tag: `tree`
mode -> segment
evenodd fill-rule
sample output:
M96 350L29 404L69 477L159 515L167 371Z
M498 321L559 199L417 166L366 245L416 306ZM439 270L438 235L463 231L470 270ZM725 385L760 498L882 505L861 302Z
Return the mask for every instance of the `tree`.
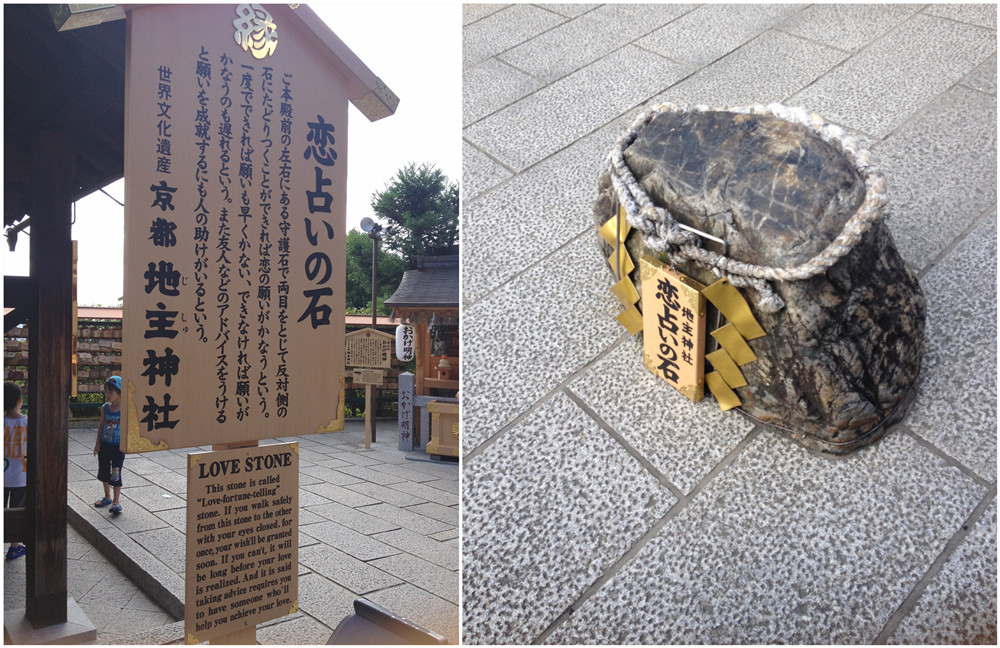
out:
M399 253L403 258L408 260L415 256L430 256L456 253L458 238L459 189L457 183L451 182L446 175L432 164L424 163L418 166L414 163L410 163L399 170L382 191L372 194L371 207L384 226L384 244L388 249Z
M346 238L346 308L348 312L371 314L371 273L372 241L367 235L357 230L350 230ZM378 314L389 315L389 310L383 304L384 300L392 295L400 283L406 265L400 257L385 250L385 246L380 244L378 252Z

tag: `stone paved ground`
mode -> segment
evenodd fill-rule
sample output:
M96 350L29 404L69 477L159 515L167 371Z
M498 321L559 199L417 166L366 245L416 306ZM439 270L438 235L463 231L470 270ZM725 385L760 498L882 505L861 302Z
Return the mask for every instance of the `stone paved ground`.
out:
M996 643L996 335L996 5L494 5L464 6L463 341L463 641L470 643ZM656 101L731 106L776 102L804 106L866 141L889 184L888 226L904 259L917 270L928 304L928 349L913 408L879 444L841 459L818 455L732 413L722 414L710 398L695 406L642 368L640 345L614 320L621 309L610 291L611 275L598 247L590 209L606 153L635 116Z
M394 421L380 421L372 449L364 450L363 421L347 421L345 432L280 438L260 443L299 442L299 612L258 627L257 639L260 644L325 644L341 619L352 613L355 598L367 599L458 643L459 637L458 465L432 459L421 451L398 452ZM68 515L82 539L70 530L69 591L101 632L96 643L133 644L183 643L183 618L185 551L186 453L210 448L169 450L127 456L124 469L123 514L114 518L92 503L102 495L92 451L96 430L93 424L70 430ZM5 610L23 607L24 567L5 564ZM101 561L103 553L115 567L86 565L87 556ZM100 596L114 604L91 607Z

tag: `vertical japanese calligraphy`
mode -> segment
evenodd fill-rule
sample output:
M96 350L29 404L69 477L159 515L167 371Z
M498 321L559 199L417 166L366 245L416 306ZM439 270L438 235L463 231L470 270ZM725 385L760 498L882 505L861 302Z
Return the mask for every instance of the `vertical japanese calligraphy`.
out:
M126 244L124 377L134 388L136 417L128 422L128 435L181 447L275 437L278 424L311 431L342 429L344 267L347 91L342 73L290 29L280 49L273 48L275 21L256 5L248 5L236 22L231 5L184 5L183 10L162 6L137 7L130 18L126 134Z
M642 291L642 303L644 363L647 369L673 386L692 401L700 401L704 394L704 359L706 303L700 292L700 284L672 270L648 255L640 260Z

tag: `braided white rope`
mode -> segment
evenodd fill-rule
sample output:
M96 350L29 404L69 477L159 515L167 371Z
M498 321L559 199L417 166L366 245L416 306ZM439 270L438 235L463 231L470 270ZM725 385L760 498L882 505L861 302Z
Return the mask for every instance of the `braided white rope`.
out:
M691 260L712 270L717 276L725 276L737 287L752 287L762 296L757 305L763 312L777 312L785 303L771 288L768 281L792 281L806 279L824 272L850 251L882 216L886 200L886 181L872 161L867 150L862 149L857 139L846 134L843 129L800 107L792 108L778 103L762 106L716 109L705 106L683 107L666 103L656 105L641 115L619 139L609 155L609 169L612 182L620 203L624 206L629 224L640 231L646 245L656 250ZM762 266L741 262L700 247L700 240L697 235L680 227L668 209L654 205L624 161L624 150L633 143L641 130L657 115L663 112L706 112L710 111L774 116L780 119L807 127L848 159L865 181L866 191L864 202L844 226L838 236L821 252L801 265L785 268Z

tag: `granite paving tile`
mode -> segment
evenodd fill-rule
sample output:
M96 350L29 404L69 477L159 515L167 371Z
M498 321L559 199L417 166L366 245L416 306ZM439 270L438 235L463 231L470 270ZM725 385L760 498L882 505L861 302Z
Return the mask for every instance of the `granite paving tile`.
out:
M576 394L674 485L687 494L753 429L753 424L734 412L723 413L710 395L698 403L693 403L679 392L644 367L641 338L633 337L626 340L568 385L568 389Z
M299 492L299 504L300 508L323 504L331 501L331 498L324 497L307 489L322 486L321 482L320 484L300 485Z
M927 348L917 385L917 394L905 421L909 428L989 481L996 482L997 450L997 363L997 311L995 270L997 254L997 215L995 210L977 226L945 259L921 280L927 303ZM969 281L980 281L979 289L969 290Z
M308 525L305 530L310 535L326 545L330 545L359 560L366 561L391 555L398 553L398 549L383 542L385 533L369 536L332 521Z
M299 561L320 575L333 581L355 594L362 595L381 589L399 584L403 581L380 569L355 557L343 552L332 546L322 544L301 549L299 553Z
M353 602L357 596L352 592L338 585L334 582L316 573L312 573L308 575L299 577L299 609L313 617L334 630L343 619L354 612Z
M981 64L996 52L996 31L922 14L918 14L852 57L794 96L789 102L794 105L803 105L832 122L858 129L878 139L884 138L912 115L914 111L960 80L971 69Z
M350 466L337 469L337 471L351 476L357 478L357 482L364 482L378 484L387 486L393 484L404 482L407 480L399 476L375 470L371 468L358 466Z
M448 529L450 525L442 522L431 517L425 516L416 511L409 509L397 507L386 503L381 503L376 505L364 507L363 512L392 523L395 527L409 529L423 535L428 535Z
M459 467L457 462L445 461L434 459L429 460L415 461L409 461L404 465L409 469L425 473L439 480L445 480L458 481L459 477Z
M469 67L523 42L567 20L558 14L537 6L519 4L508 6L498 11L490 13L463 28L463 67Z
M129 537L167 566L177 572L183 574L185 570L186 535L171 527L160 529L136 533L128 533Z
M575 18L603 5L597 4L544 4L543 6L548 10L569 18Z
M453 644L458 644L458 606L408 583L399 586L386 589L370 594L365 598L377 604L390 609L412 622L443 635Z
M792 15L778 26L780 30L843 50L855 51L869 44L906 20L920 10L920 5L889 4L841 4L812 5Z
M372 561L371 565L431 593L457 605L459 601L459 574L409 554L396 554L398 555Z
M543 87L544 83L521 70L496 58L490 58L472 67L466 68L463 72L463 110L462 114L463 126L467 126L501 109Z
M610 291L611 275L603 266L606 262L600 254L593 226L584 225L586 231L563 248L495 292L486 300L464 310L466 332L462 444L466 455L528 408L533 403L608 347L625 332L615 318L623 309ZM551 299L539 299L539 295L550 295ZM590 217L584 213L578 215L582 220Z
M971 72L962 81L963 84L972 88L995 96L997 93L997 60L995 55Z
M129 487L126 481L121 492L121 503L124 509L128 507L128 499L151 513L169 509L186 507L186 499L157 486L145 486L134 488Z
M464 641L468 643L530 643L588 587L662 517L676 501L665 486L658 482L621 446L567 396L559 393L464 466L463 497L463 595Z
M499 55L499 59L547 83L551 83L578 70L645 35L691 10L690 5L658 4L604 4Z
M997 6L992 3L978 3L974 4L934 4L928 5L924 12L928 14L942 17L957 21L986 27L996 30L997 26Z
M185 533L186 525L186 507L183 508L171 509L156 512L155 516L170 526L171 526Z
M521 171L573 143L688 74L690 69L633 46L626 46L513 104L465 128L465 138L512 170Z
M427 502L416 506L406 507L408 511L414 512L424 516L432 518L452 526L457 527L459 522L459 508L456 506L445 506L431 502Z
M355 466L370 466L378 464L382 462L376 457L368 453L349 450L343 450L327 456Z
M444 506L455 506L459 504L458 495L459 487L457 481L448 480L434 481L421 484L416 484L408 482L391 484L389 488L418 498ZM388 502L395 506L407 507L413 504L397 504L393 502Z
M363 507L356 509L343 505L337 502L331 502L326 504L311 507L310 511L322 517L315 521L331 520L343 525L365 535L399 528L400 524L372 515L368 512L372 507ZM300 515L300 525L304 523Z
M301 615L294 618L282 618L277 622L257 627L256 639L259 645L322 645L328 643L334 630L308 616Z
M597 196L596 179L605 167L608 153L624 129L623 124L613 123L582 139L463 209L463 255L462 294L465 302L476 302L527 267L544 259L576 235L594 227L590 216L593 201ZM503 249L504 255L493 254L496 249Z
M803 8L801 5L781 4L748 4L719 4L701 5L638 41L638 45L661 55L696 68L702 68L721 58ZM705 29L705 25L712 25L712 29Z
M171 451L156 451L143 454L148 460L168 469L184 473L187 469L187 461L185 455L176 453Z
M175 495L182 496L186 495L187 489L187 475L178 473L171 471L164 471L160 472L154 472L142 473L145 480L154 485L158 486L165 491Z
M871 643L983 496L986 489L905 434L890 434L877 444L838 460L806 450L770 430L755 437L736 461L717 476L628 563L546 639L548 643L832 644Z
M889 199L887 222L901 256L916 269L922 270L979 216L996 202L997 145L997 120L996 97L958 86L946 91L888 139L872 148L873 157L886 177Z
M413 469L411 465L393 464L373 465L372 470L388 474L402 479L406 481L417 483L432 481L435 477L426 472Z
M450 570L457 571L459 564L458 550L446 541L437 541L407 529L399 529L378 534L373 537L399 550L416 556ZM399 551L393 551L390 555L395 555Z
M461 194L463 202L466 203L511 177L512 173L487 155L463 141L463 162ZM462 227L467 227L467 217L463 215Z
M896 630L889 638L888 643L905 644L997 645L997 506L995 497L983 517L975 523L967 538L956 549L918 600L915 608L906 615Z
M365 481L343 486L327 483L304 486L299 491L307 491L320 496L325 500L337 502L352 507L363 506L377 503L377 500L350 489L365 485ZM300 498L300 506L311 506L316 503L326 503L324 502L306 502Z
M508 4L469 4L467 3L462 5L463 26L473 23L501 10L511 5Z
M441 542L452 540L456 540L460 538L460 536L457 526L455 528L429 535L428 537Z
M374 504L380 501L389 503L396 506L409 506L425 502L424 498L409 493L404 490L398 490L391 487L361 482L347 486L359 497L364 497L365 503L351 506L364 506Z
M818 78L847 57L845 52L778 31L770 31L761 35L715 63L701 69L695 74L667 90L660 99L682 104L697 105L702 104L717 107L731 107L784 102L800 88Z

